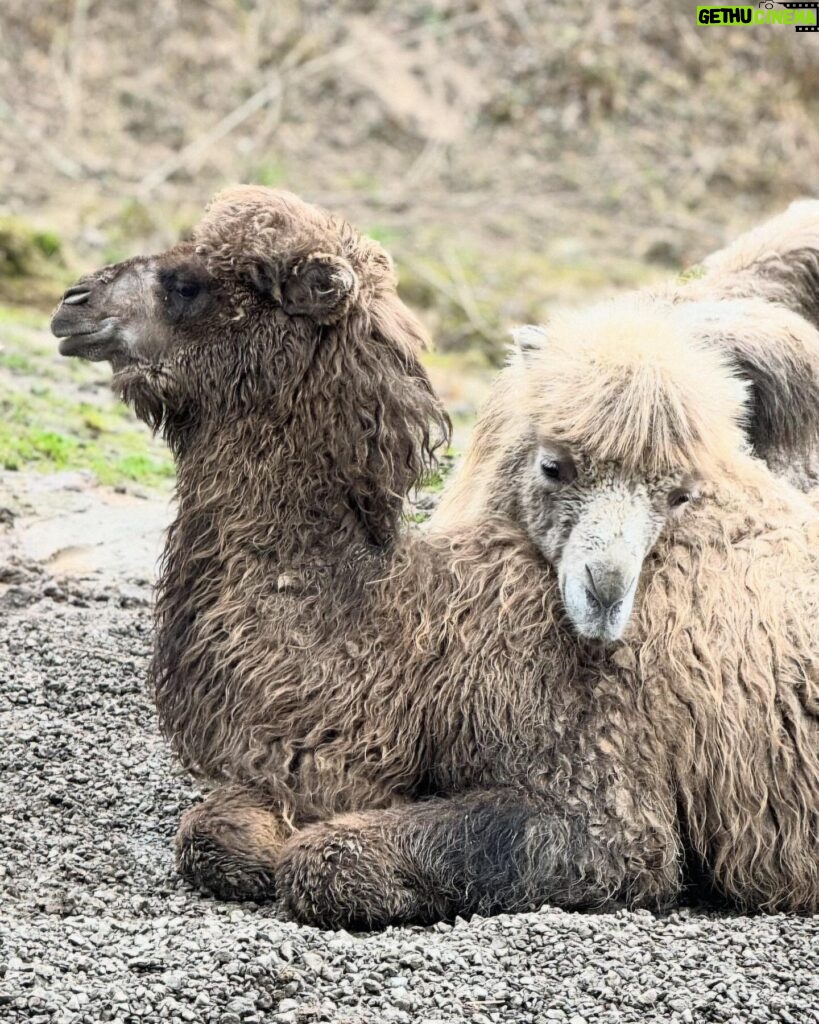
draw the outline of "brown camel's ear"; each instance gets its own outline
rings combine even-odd
[[[358,279],[350,263],[342,257],[331,254],[314,253],[297,263],[284,280],[281,290],[282,309],[290,315],[309,317],[319,324],[330,324],[341,318],[349,309],[357,296],[359,284]]]

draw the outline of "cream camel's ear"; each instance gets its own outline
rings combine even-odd
[[[527,325],[513,328],[511,333],[518,351],[525,362],[529,362],[533,356],[544,348],[547,340],[547,332],[544,327],[535,325]]]
[[[356,298],[359,286],[358,278],[351,264],[345,258],[331,254],[315,253],[300,261],[295,265],[284,280],[281,287],[281,303],[285,312],[294,316],[306,316],[321,324],[333,323],[346,313]]]

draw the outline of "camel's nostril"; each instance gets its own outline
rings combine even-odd
[[[603,562],[596,562],[585,565],[587,583],[585,587],[585,592],[590,603],[604,613],[614,617],[621,608],[626,595],[630,588],[623,585],[624,574],[617,568]]]
[[[65,292],[62,300],[63,304],[70,305],[79,305],[87,302],[91,292],[87,286],[79,285],[74,285]]]

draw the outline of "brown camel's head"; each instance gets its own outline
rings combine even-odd
[[[52,331],[60,340],[59,350],[62,355],[79,357],[92,361],[109,361],[116,372],[135,365],[160,365],[171,357],[175,348],[182,348],[188,335],[194,336],[210,318],[214,320],[220,301],[226,298],[193,244],[181,244],[160,255],[136,258],[106,267],[84,276],[66,291],[52,319]]]
[[[64,355],[111,362],[115,388],[154,429],[161,427],[177,452],[204,422],[212,431],[238,423],[263,421],[282,438],[290,431],[289,446],[326,450],[334,475],[375,512],[376,495],[388,495],[392,507],[414,482],[449,425],[418,358],[427,340],[421,327],[398,297],[391,260],[378,244],[363,237],[348,223],[283,191],[242,185],[217,195],[193,233],[192,239],[156,256],[138,257],[88,274],[66,292],[51,322]]]
[[[350,226],[289,193],[253,187],[237,187],[216,197],[190,243],[183,243],[162,254],[124,261],[83,277],[66,292],[52,320],[52,330],[61,340],[60,353],[96,361],[109,359],[115,368],[142,363],[159,364],[201,337],[204,331],[217,327],[236,337],[254,316],[275,317],[279,327],[293,328],[297,317],[310,322],[296,325],[310,330],[339,321],[353,307],[362,289],[371,296],[393,285],[391,262],[378,245],[362,238]]]

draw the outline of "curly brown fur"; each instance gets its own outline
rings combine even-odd
[[[627,715],[606,701],[592,718],[580,693],[555,691],[555,681],[572,676],[576,645],[550,595],[554,585],[525,535],[500,523],[490,531],[439,540],[397,530],[401,500],[428,462],[434,438],[447,426],[417,360],[423,336],[396,296],[389,265],[379,249],[336,221],[288,196],[244,190],[217,201],[189,247],[103,272],[100,291],[90,277],[54,317],[64,351],[112,359],[116,386],[168,439],[177,456],[179,513],[169,535],[157,600],[158,637],[153,672],[161,723],[187,766],[218,785],[214,795],[185,817],[179,839],[180,867],[195,884],[231,896],[273,893],[269,865],[277,859],[284,823],[303,826],[349,811],[415,815],[410,801],[428,793],[446,796],[499,786],[532,788],[520,809],[510,796],[503,818],[492,799],[470,813],[468,828],[492,840],[491,857],[479,842],[463,863],[456,837],[471,796],[447,818],[457,833],[451,844],[445,828],[431,837],[429,886],[436,890],[451,870],[448,902],[383,906],[349,907],[350,920],[436,914],[463,905],[522,906],[541,885],[518,876],[532,851],[514,824],[531,820],[533,842],[553,843],[555,864],[583,847],[582,832],[563,827],[565,767],[555,771],[555,737],[573,732],[590,750],[578,770],[593,793],[609,770],[591,754]],[[597,870],[560,869],[551,890],[555,901],[603,901],[620,898],[655,904],[671,897],[678,882],[676,827],[669,800],[654,807],[640,800],[655,765],[640,753],[617,791],[604,794],[622,836],[638,836],[641,849],[624,858],[603,831],[582,858],[604,857]],[[290,312],[285,302],[294,270],[308,262],[298,286],[317,274],[319,285]],[[295,869],[292,839],[284,846],[291,884],[282,894],[296,909],[298,878],[313,884],[313,871]],[[314,920],[339,921],[340,910],[314,911]],[[118,314],[114,332],[87,333]],[[501,883],[509,843],[519,851]],[[585,828],[582,801],[570,813]],[[553,816],[541,836],[538,815]],[[656,877],[649,864],[671,865]]]
[[[258,803],[244,789],[225,786],[215,790],[201,803],[192,808],[183,815],[175,842],[177,862],[181,873],[199,889],[223,899],[259,900],[268,898],[274,890],[277,853],[291,833],[280,818]]]
[[[455,533],[426,535],[400,530],[401,500],[423,471],[447,423],[417,359],[424,335],[398,300],[386,255],[343,223],[285,194],[239,189],[216,201],[190,246],[105,271],[54,316],[64,352],[112,360],[117,388],[149,422],[162,428],[177,457],[179,510],[168,537],[157,601],[157,647],[152,671],[161,723],[187,766],[217,786],[213,796],[185,817],[179,839],[180,867],[194,883],[224,895],[260,897],[277,889],[296,914],[329,925],[432,917],[474,909],[514,909],[549,900],[562,905],[663,905],[676,897],[683,871],[672,752],[650,704],[668,666],[659,656],[654,690],[626,684],[634,667],[619,653],[577,639],[566,618],[554,573],[519,520],[514,480],[529,452],[530,434],[501,426],[489,442],[480,430],[476,448],[488,447],[493,476],[460,489],[467,512],[474,488],[479,514]],[[490,510],[479,506],[486,487],[509,499]]]
[[[658,843],[648,828],[635,838],[632,824],[613,836],[610,821],[603,827],[589,820],[585,809],[575,812],[538,793],[516,787],[502,787],[338,817],[303,829],[286,845],[276,871],[290,911],[301,920],[316,925],[380,927],[395,921],[429,922],[472,913],[488,914],[538,909],[546,901],[573,907],[602,907],[619,902],[656,907],[669,903],[679,890],[680,874],[666,831]],[[642,844],[638,855],[635,840]]]

